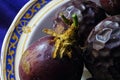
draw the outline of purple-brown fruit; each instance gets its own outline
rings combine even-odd
[[[108,18],[100,22],[92,31],[89,36],[86,44],[87,46],[87,48],[84,54],[84,61],[87,68],[90,72],[91,73],[93,78],[96,80],[120,80],[120,15],[115,16],[109,17]]]
[[[42,38],[41,38],[35,42],[26,50],[21,59],[19,67],[20,80],[80,80],[81,78],[81,77],[83,70],[83,61],[81,56],[82,55],[78,53],[81,52],[76,48],[73,47],[72,50],[72,56],[70,59],[69,57],[65,55],[61,58],[52,58],[53,52],[55,48],[54,46],[55,44],[54,40],[53,42],[54,37],[47,36]]]
[[[116,15],[120,14],[120,0],[100,0],[100,2],[102,6],[103,10],[104,8],[108,14],[112,15]]]
[[[79,41],[81,46],[84,46],[84,44],[87,39],[87,38],[89,35],[92,29],[102,20],[106,18],[106,16],[105,11],[101,8],[95,3],[91,1],[85,1],[87,2],[83,2],[84,7],[85,5],[85,10],[82,11],[83,18],[82,19],[80,23],[79,24],[79,33],[80,41]]]
[[[74,2],[74,1],[72,2],[67,5],[68,4],[64,5],[64,7],[59,13],[57,16],[55,23],[55,28],[56,32],[60,32],[58,33],[64,32],[61,30],[66,30],[67,27],[68,29],[68,24],[67,26],[63,20],[62,18],[61,20],[61,12],[66,18],[71,19],[72,15],[73,14],[77,14],[79,22],[79,30],[78,34],[79,36],[77,37],[81,38],[78,40],[80,40],[79,42],[80,46],[84,46],[84,42],[85,42],[89,34],[94,27],[95,26],[102,20],[106,18],[106,15],[104,10],[99,6],[95,3],[91,1],[82,1]],[[61,25],[63,25],[64,28],[63,29]]]

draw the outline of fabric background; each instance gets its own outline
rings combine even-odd
[[[4,38],[6,33],[10,26],[13,20],[19,11],[29,0],[0,0],[0,52],[1,50],[1,49],[3,41]]]

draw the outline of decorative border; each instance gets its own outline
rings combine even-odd
[[[19,39],[23,31],[22,30],[23,27],[25,27],[35,14],[44,6],[52,0],[38,0],[40,1],[36,1],[28,10],[23,16],[20,20],[16,27],[15,28],[10,39],[10,41],[8,47],[6,58],[6,74],[7,80],[16,80],[15,77],[15,70],[14,72],[15,68],[15,65],[14,67],[15,61],[16,50],[19,40]]]

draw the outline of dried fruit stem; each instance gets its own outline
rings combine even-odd
[[[56,37],[54,38],[55,44],[55,49],[53,53],[53,58],[56,58],[58,55],[61,59],[62,58],[64,54],[71,58],[72,56],[71,51],[72,53],[71,49],[72,51],[72,46],[74,46],[77,41],[76,38],[78,27],[78,22],[77,15],[73,15],[73,22],[67,30],[62,34],[58,34],[54,31],[50,29],[43,29],[44,32],[50,35]]]

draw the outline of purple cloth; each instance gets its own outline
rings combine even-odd
[[[11,24],[13,20],[19,11],[29,0],[0,0],[0,50],[1,52],[1,48],[2,46],[3,40],[7,31]]]

